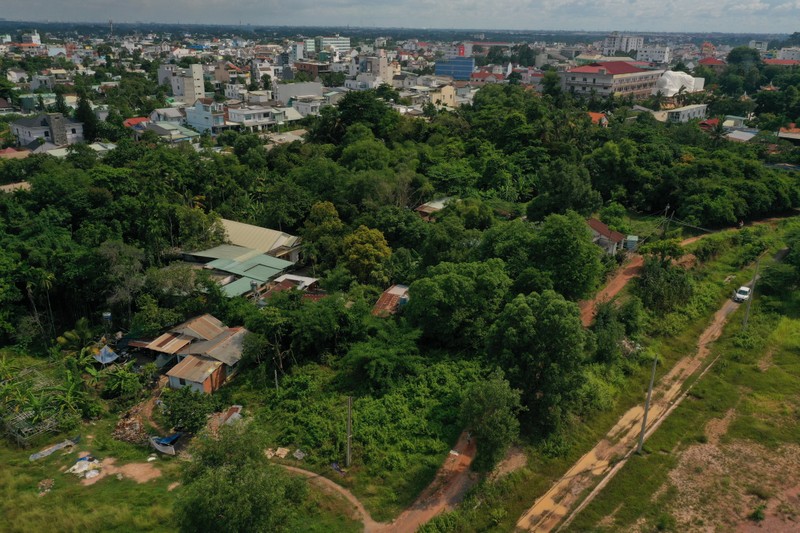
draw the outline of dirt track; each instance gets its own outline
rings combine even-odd
[[[457,454],[448,456],[432,482],[409,508],[404,511],[390,524],[375,521],[357,498],[347,489],[331,480],[311,471],[286,465],[278,465],[289,471],[307,478],[317,485],[340,494],[353,504],[364,523],[364,532],[369,533],[412,533],[439,513],[453,509],[463,498],[466,492],[477,480],[477,476],[470,472],[469,468],[475,455],[476,447],[474,439],[468,441],[466,433],[462,433],[453,449]]]
[[[592,300],[586,300],[579,302],[582,324],[586,327],[590,326],[594,317],[596,304],[613,299],[625,286],[632,278],[639,276],[642,267],[644,263],[642,255],[634,254],[631,260],[623,268],[619,270],[603,289],[600,290]]]
[[[560,479],[517,521],[517,528],[540,532],[552,531],[563,520],[574,513],[583,492],[599,482],[604,485],[621,467],[633,451],[639,435],[644,407],[637,405],[624,414],[612,429]],[[729,316],[739,305],[729,299],[715,314],[712,322],[699,338],[697,352],[682,359],[658,382],[653,391],[653,399],[648,417],[648,434],[655,430],[681,400],[683,384],[702,367],[709,353],[709,345],[719,337]]]

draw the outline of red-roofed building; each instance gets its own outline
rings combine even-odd
[[[783,127],[779,129],[778,136],[780,139],[787,140],[795,144],[800,144],[800,130],[795,123],[790,123],[787,127]]]
[[[482,71],[474,72],[470,75],[470,81],[474,82],[493,83],[497,83],[502,80],[503,80],[503,76],[498,74],[494,74],[490,72]]]
[[[593,241],[605,251],[608,255],[613,255],[623,248],[625,235],[619,232],[612,230],[604,223],[594,218],[588,218],[587,223],[593,234]]]
[[[386,317],[396,313],[399,307],[408,301],[408,287],[404,285],[396,284],[384,291],[379,298],[372,310],[372,315],[380,317]]]
[[[724,61],[713,57],[706,57],[702,59],[697,63],[701,66],[707,67],[719,74],[728,66]]]
[[[767,65],[780,66],[787,67],[791,67],[800,65],[800,61],[796,60],[784,59],[764,59],[763,62]]]
[[[610,61],[599,63],[594,63],[574,68],[560,73],[563,89],[574,94],[588,96],[593,91],[599,96],[631,96],[635,98],[644,98],[648,97],[663,72],[662,70],[649,70],[643,69],[624,61]]]
[[[123,124],[126,128],[137,129],[144,129],[145,126],[150,123],[149,117],[134,117],[123,120]]]
[[[593,124],[598,125],[602,127],[608,127],[608,120],[605,114],[596,112],[587,112]]]
[[[711,131],[719,125],[719,118],[712,118],[708,119],[699,122],[698,126],[704,131]]]

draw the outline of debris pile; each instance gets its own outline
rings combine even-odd
[[[38,489],[39,491],[38,496],[42,496],[49,492],[53,488],[54,484],[54,480],[49,478],[50,479],[45,479],[38,483]]]
[[[99,475],[101,466],[100,462],[90,455],[81,458],[71,467],[66,472],[74,474],[80,478],[90,479]]]
[[[148,436],[145,431],[143,422],[137,410],[132,409],[123,415],[117,424],[112,434],[113,438],[120,441],[141,445],[147,444],[148,440]]]

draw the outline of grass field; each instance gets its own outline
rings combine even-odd
[[[153,465],[162,473],[158,478],[139,484],[132,479],[110,475],[89,486],[82,485],[77,476],[63,472],[77,461],[79,452],[88,452],[99,460],[114,458],[116,467],[132,463],[145,463],[153,450],[113,440],[111,436],[117,418],[110,415],[101,420],[84,424],[67,435],[46,435],[27,449],[16,448],[4,442],[0,443],[0,494],[5,495],[0,501],[0,532],[59,531],[176,531],[177,527],[172,512],[174,501],[181,495],[180,476],[183,460],[161,455]],[[309,485],[307,499],[301,503],[288,531],[305,532],[354,532],[362,530],[361,521],[352,518],[352,506],[340,496]],[[29,454],[77,434],[81,435],[81,443],[68,453],[60,451],[34,462],[29,461]],[[52,480],[52,490],[40,496],[39,483],[45,480]]]
[[[743,332],[741,311],[733,316],[722,337],[713,347],[712,354],[721,356],[717,364],[694,388],[687,399],[647,442],[643,456],[634,456],[606,488],[571,524],[569,531],[681,530],[705,525],[734,527],[737,522],[745,521],[780,490],[769,481],[772,469],[750,472],[747,464],[725,469],[710,494],[687,505],[684,493],[692,489],[671,478],[689,468],[692,475],[683,477],[713,478],[712,468],[703,461],[687,464],[687,460],[702,452],[731,465],[744,454],[756,453],[751,462],[779,460],[781,446],[800,444],[800,323],[800,293],[786,295],[785,301],[759,298],[754,304],[747,331]],[[719,445],[708,451],[709,439],[718,440]],[[694,522],[685,522],[687,516],[694,516]]]

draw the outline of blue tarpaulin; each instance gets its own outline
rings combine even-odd
[[[112,350],[107,346],[103,346],[103,347],[98,354],[94,356],[95,360],[102,364],[108,364],[116,360],[119,356]]]

